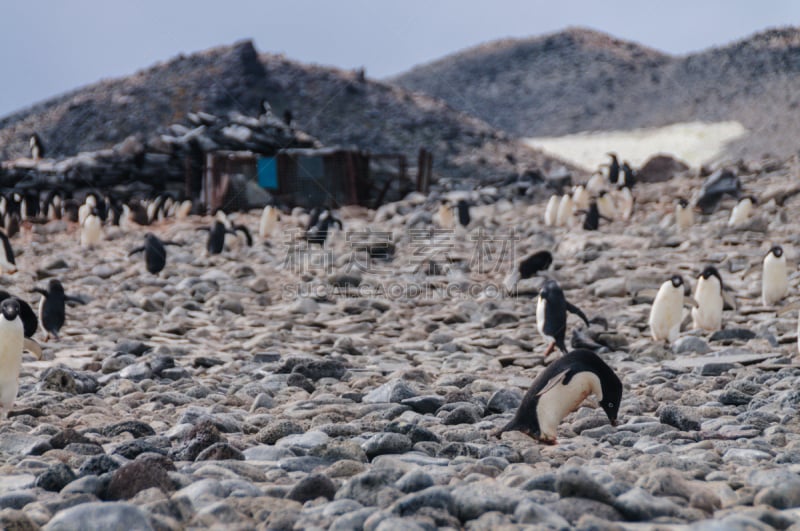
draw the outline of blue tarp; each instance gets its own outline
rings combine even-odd
[[[261,187],[272,190],[278,190],[279,186],[278,182],[277,167],[277,159],[274,157],[262,157],[257,160],[257,167],[258,183]]]

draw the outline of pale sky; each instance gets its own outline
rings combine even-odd
[[[557,31],[569,26],[586,26],[672,54],[685,54],[733,41],[769,27],[800,24],[800,2],[789,0],[679,0],[663,1],[627,0],[491,0],[406,0],[390,2],[375,0],[284,0],[278,1],[143,0],[131,1],[99,0],[1,0],[0,13],[0,117],[56,95],[105,78],[123,76],[176,56],[251,37],[260,52],[284,53],[289,59],[349,69],[365,67],[368,77],[383,78],[483,42],[510,37],[524,38]]]

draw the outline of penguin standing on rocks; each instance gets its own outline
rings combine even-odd
[[[149,232],[145,234],[145,244],[130,251],[129,256],[144,251],[145,264],[147,271],[153,274],[157,274],[164,269],[166,262],[166,245],[180,245],[180,243],[169,241],[162,241],[152,233]]]
[[[754,206],[757,204],[757,199],[753,196],[748,196],[741,198],[731,211],[731,214],[728,222],[728,226],[735,226],[740,225],[746,222],[752,214]]]
[[[709,331],[715,331],[721,328],[722,311],[724,306],[723,291],[723,285],[721,277],[717,269],[713,266],[707,266],[698,277],[694,295],[694,299],[698,307],[692,308],[693,328]]]
[[[18,380],[22,362],[22,352],[25,338],[23,325],[20,315],[20,306],[18,300],[14,298],[7,298],[0,305],[0,418],[5,419],[12,407],[20,385]]]
[[[557,195],[552,195],[549,199],[547,204],[545,208],[544,218],[544,222],[546,226],[554,226],[557,224],[558,212],[560,204],[560,197]]]
[[[618,425],[618,416],[623,387],[619,378],[609,366],[594,352],[583,349],[577,349],[557,360],[540,372],[525,395],[513,419],[493,434],[499,437],[503,432],[518,430],[541,442],[548,444],[556,444],[558,426],[565,416],[574,411],[591,395],[595,396],[613,426]]]
[[[546,358],[556,346],[565,354],[567,353],[565,339],[567,320],[567,311],[579,316],[589,327],[589,321],[581,310],[566,300],[562,290],[555,280],[546,280],[538,296],[536,312],[537,327],[541,335],[551,341],[551,342],[544,354]]]
[[[259,228],[259,235],[262,239],[266,239],[270,237],[277,226],[278,220],[278,209],[270,204],[264,207],[260,221]]]
[[[606,154],[612,159],[608,166],[608,179],[611,185],[615,185],[619,182],[620,165],[616,154],[612,152]]]
[[[694,224],[694,212],[687,200],[683,198],[679,198],[675,205],[674,215],[676,224],[680,230],[686,230]]]
[[[572,196],[570,194],[566,194],[561,197],[557,211],[556,222],[556,226],[569,226],[571,225],[574,208]]]
[[[609,220],[612,220],[616,218],[616,214],[617,208],[611,194],[604,190],[598,194],[596,201],[600,216]]]
[[[681,275],[674,275],[661,285],[654,300],[649,317],[652,338],[657,341],[667,341],[671,343],[678,337],[682,320],[682,316],[684,297],[684,283]]]
[[[773,305],[781,300],[787,295],[789,287],[786,260],[784,251],[781,246],[777,245],[772,247],[763,259],[762,276],[762,301],[765,306],[769,306]]]
[[[334,225],[338,226],[339,230],[343,230],[342,222],[332,214],[329,210],[325,210],[320,215],[316,224],[310,229],[306,233],[304,237],[308,244],[316,244],[324,248],[330,229],[330,227]]]
[[[0,229],[0,240],[2,240],[2,253],[0,253],[0,272],[12,274],[17,271],[17,267],[15,261],[14,253],[7,235]]]
[[[32,290],[42,295],[39,307],[39,319],[46,334],[45,341],[49,340],[51,334],[57,342],[59,338],[58,334],[65,322],[65,310],[67,302],[86,304],[82,299],[66,294],[62,284],[58,279],[53,278],[49,281],[47,289],[36,287]]]
[[[468,202],[464,199],[460,199],[457,203],[456,208],[457,208],[459,224],[465,228],[469,225],[471,221],[470,210],[470,206]]]
[[[601,214],[596,201],[591,201],[591,202],[587,211],[583,212],[585,215],[582,227],[585,230],[589,230],[591,231],[598,230],[599,226],[599,222],[601,218],[608,221],[611,221]]]
[[[504,281],[504,285],[507,291],[513,290],[520,279],[528,279],[532,277],[540,271],[546,270],[551,266],[553,259],[552,255],[548,250],[543,250],[534,253],[528,256],[519,262],[518,266],[512,273],[508,275]]]
[[[39,135],[34,132],[30,138],[29,143],[30,150],[31,154],[31,158],[35,161],[37,161],[45,156],[45,151],[43,143]]]
[[[588,209],[591,197],[587,189],[582,185],[577,185],[573,192],[573,204],[575,209],[580,210],[584,210]]]
[[[438,222],[439,227],[443,229],[453,229],[455,225],[455,219],[452,210],[451,206],[447,199],[442,199],[437,212]]]
[[[81,224],[80,243],[82,247],[92,247],[98,244],[102,239],[103,234],[102,229],[102,223],[96,207],[93,207]]]
[[[197,229],[207,231],[209,234],[206,247],[208,254],[219,254],[223,251],[226,234],[235,234],[239,231],[243,232],[246,238],[248,246],[252,246],[252,238],[247,228],[242,225],[232,225],[232,228],[228,228],[223,222],[218,219],[214,221],[211,227],[204,227]]]

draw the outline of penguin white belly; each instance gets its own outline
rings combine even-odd
[[[718,280],[714,276],[707,279],[700,277],[695,291],[694,298],[698,305],[696,308],[692,308],[693,328],[697,328],[709,331],[715,331],[721,329],[721,322],[723,307],[723,300]]]
[[[438,211],[438,222],[440,227],[444,229],[452,229],[455,225],[455,221],[454,216],[450,207],[449,206],[441,205]]]
[[[666,340],[673,342],[679,335],[682,318],[683,294],[683,288],[673,288],[668,280],[659,290],[654,301],[649,318],[649,324],[653,339],[657,341]]]
[[[90,213],[92,207],[85,203],[79,207],[78,214],[78,223],[82,226],[84,222]]]
[[[601,383],[597,375],[592,372],[585,371],[574,375],[567,386],[559,383],[539,397],[536,410],[540,431],[543,438],[556,440],[558,426],[565,416],[577,409],[588,396],[594,394],[598,399],[602,399],[602,390]]]
[[[537,301],[536,314],[537,328],[540,334],[541,335],[551,341],[555,339],[545,334],[544,329],[546,309],[546,301],[540,296]]]
[[[18,318],[10,322],[0,317],[0,416],[4,417],[11,408],[18,392],[19,385],[18,378],[21,367],[24,338],[22,320]]]
[[[575,190],[573,194],[573,200],[574,208],[578,210],[586,210],[589,208],[590,198],[589,192],[582,186],[578,186]]]
[[[606,218],[611,219],[615,219],[616,208],[612,199],[609,194],[607,194],[601,197],[598,197],[597,202],[598,210],[600,215]]]
[[[573,208],[572,197],[567,194],[561,197],[557,211],[556,218],[556,226],[570,226],[572,220]]]
[[[729,220],[728,225],[733,226],[739,225],[745,222],[750,216],[752,212],[752,202],[748,199],[744,199],[733,207]]]
[[[685,207],[678,205],[675,209],[675,213],[676,223],[679,229],[684,230],[688,229],[693,225],[694,221],[694,217],[693,212],[689,206]]]
[[[102,238],[102,229],[100,219],[96,216],[90,216],[85,220],[81,233],[81,246],[86,247],[98,244]]]
[[[558,209],[560,204],[560,199],[558,195],[553,195],[549,199],[545,209],[544,222],[546,226],[555,226],[557,222],[558,213]]]
[[[785,257],[776,258],[771,254],[764,259],[762,275],[762,301],[765,306],[770,306],[778,302],[785,297],[788,292],[788,278]]]
[[[632,193],[629,188],[626,187],[620,192],[619,207],[620,214],[622,219],[627,221],[631,218],[633,213],[634,199]]]
[[[259,227],[259,234],[261,238],[267,238],[271,236],[277,224],[277,210],[270,206],[268,206],[263,209]]]
[[[605,187],[606,179],[605,177],[601,175],[596,173],[591,176],[587,182],[585,187],[587,191],[597,194]]]
[[[187,200],[183,201],[177,209],[175,217],[178,219],[185,219],[190,214],[192,206],[191,200]]]

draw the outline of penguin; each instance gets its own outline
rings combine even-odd
[[[18,380],[22,362],[22,354],[24,342],[24,329],[20,314],[20,304],[15,298],[8,298],[0,304],[0,418],[5,419],[12,407],[20,385]]]
[[[198,230],[208,230],[209,234],[206,247],[208,254],[219,254],[223,251],[225,235],[229,232],[221,221],[216,220],[210,228],[202,228]]]
[[[191,212],[193,204],[191,200],[187,199],[180,203],[180,205],[176,208],[175,215],[175,219],[186,219]]]
[[[464,199],[460,199],[457,203],[456,208],[457,208],[459,224],[465,228],[469,225],[471,221],[470,210],[470,206],[468,202]]]
[[[166,262],[166,245],[181,245],[180,243],[169,241],[162,241],[152,233],[149,232],[144,235],[145,240],[145,244],[130,251],[128,256],[144,251],[145,264],[147,271],[153,274],[157,274],[164,269]]]
[[[598,194],[596,201],[599,215],[609,220],[613,220],[616,216],[616,212],[617,210],[613,198],[604,190]]]
[[[591,194],[596,194],[605,188],[606,184],[605,178],[600,172],[596,172],[589,178],[587,182],[585,187],[587,191]]]
[[[573,194],[573,205],[576,210],[584,210],[588,209],[591,197],[587,189],[583,185],[579,185],[574,188]]]
[[[685,198],[679,198],[676,202],[674,211],[675,221],[679,230],[686,230],[694,224],[694,212]]]
[[[787,295],[789,287],[786,260],[784,251],[781,246],[777,245],[772,247],[763,259],[762,274],[762,301],[765,306],[769,306],[773,305],[781,300]]]
[[[684,283],[681,275],[674,275],[661,285],[653,302],[648,322],[651,329],[651,335],[655,341],[665,341],[672,343],[678,336],[682,319],[684,292]]]
[[[740,199],[738,203],[733,208],[728,222],[728,226],[735,226],[740,225],[747,221],[753,212],[753,208],[757,203],[757,199],[753,196],[747,196]]]
[[[42,204],[42,211],[44,215],[49,221],[61,219],[62,215],[62,208],[64,200],[63,191],[57,188],[56,189],[50,190],[46,196]]]
[[[545,208],[544,219],[544,224],[547,226],[555,226],[557,222],[558,209],[560,205],[560,197],[554,193],[549,199],[547,204]]]
[[[62,218],[64,218],[71,222],[76,223],[79,221],[79,217],[80,211],[79,212],[80,204],[74,199],[70,198],[64,200],[62,206]]]
[[[626,221],[630,220],[633,215],[635,204],[635,198],[630,187],[626,186],[622,186],[617,192],[617,198],[618,212],[622,220]]]
[[[3,227],[8,237],[10,238],[16,235],[20,230],[20,220],[18,214],[15,212],[6,212],[3,219]]]
[[[315,226],[306,232],[304,238],[310,244],[316,244],[322,247],[324,247],[328,234],[329,230],[332,225],[338,225],[339,230],[343,230],[343,226],[341,221],[333,216],[330,211],[325,210],[320,216]]]
[[[712,332],[721,329],[721,320],[724,303],[723,296],[723,285],[721,277],[718,270],[713,266],[707,266],[698,277],[695,289],[694,296],[697,306],[691,310],[693,321],[693,328],[700,329]]]
[[[620,167],[616,153],[610,152],[606,154],[612,159],[608,166],[608,180],[611,185],[617,185],[619,180]]]
[[[14,299],[17,303],[19,308],[19,314],[22,324],[24,337],[23,344],[23,349],[29,351],[38,359],[42,359],[42,347],[32,338],[38,328],[38,319],[36,313],[33,309],[26,301],[3,290],[0,290],[0,303],[6,300]],[[0,365],[0,378],[2,378],[2,368]],[[2,339],[0,339],[0,349],[2,349]]]
[[[636,182],[636,173],[630,166],[626,160],[622,165],[622,174],[620,179],[619,177],[617,184],[622,187],[630,188],[632,189]]]
[[[259,228],[259,235],[262,239],[266,239],[270,237],[277,226],[278,220],[278,209],[270,204],[264,207],[260,221]]]
[[[92,208],[82,224],[80,236],[80,243],[81,247],[92,247],[98,244],[102,239],[103,235],[102,228],[102,224],[96,208]]]
[[[518,430],[541,442],[548,444],[556,444],[558,426],[565,416],[579,408],[586,398],[592,395],[599,401],[612,426],[618,425],[618,417],[623,388],[621,380],[607,364],[596,354],[590,350],[576,349],[555,361],[540,372],[526,393],[512,420],[493,434],[498,437],[504,432]]]
[[[588,210],[584,212],[585,215],[583,224],[582,226],[584,230],[592,230],[590,231],[598,230],[599,226],[599,222],[600,218],[606,218],[600,214],[598,206],[596,201],[591,201],[590,205]]]
[[[59,340],[59,332],[65,322],[65,307],[67,302],[71,302],[81,304],[86,304],[82,299],[66,294],[62,284],[58,279],[53,278],[49,281],[47,289],[36,287],[32,290],[42,295],[39,307],[39,319],[46,334],[45,341],[48,341],[52,334],[55,340]]]
[[[583,312],[565,299],[562,289],[555,280],[547,279],[544,284],[538,296],[536,311],[537,328],[541,335],[551,342],[544,354],[546,358],[556,346],[565,354],[567,353],[565,339],[567,320],[567,311],[579,316],[589,327],[589,321]]]
[[[78,222],[82,227],[85,220],[91,212],[93,208],[97,208],[97,197],[92,193],[86,196],[83,203],[80,207],[78,211]]]
[[[552,255],[548,250],[544,250],[533,253],[519,262],[518,267],[509,275],[505,278],[504,285],[507,291],[512,291],[516,286],[520,279],[529,279],[539,272],[547,269],[551,266],[553,259]]]
[[[572,196],[568,194],[566,194],[561,197],[557,211],[556,218],[556,226],[567,226],[571,225],[573,210],[574,210]]]
[[[0,272],[12,274],[16,273],[17,269],[13,250],[8,237],[4,231],[0,230],[0,240],[2,240],[2,252],[0,255]]]
[[[29,145],[31,154],[31,158],[35,161],[37,161],[45,156],[45,151],[43,143],[40,136],[34,132],[29,140]]]

